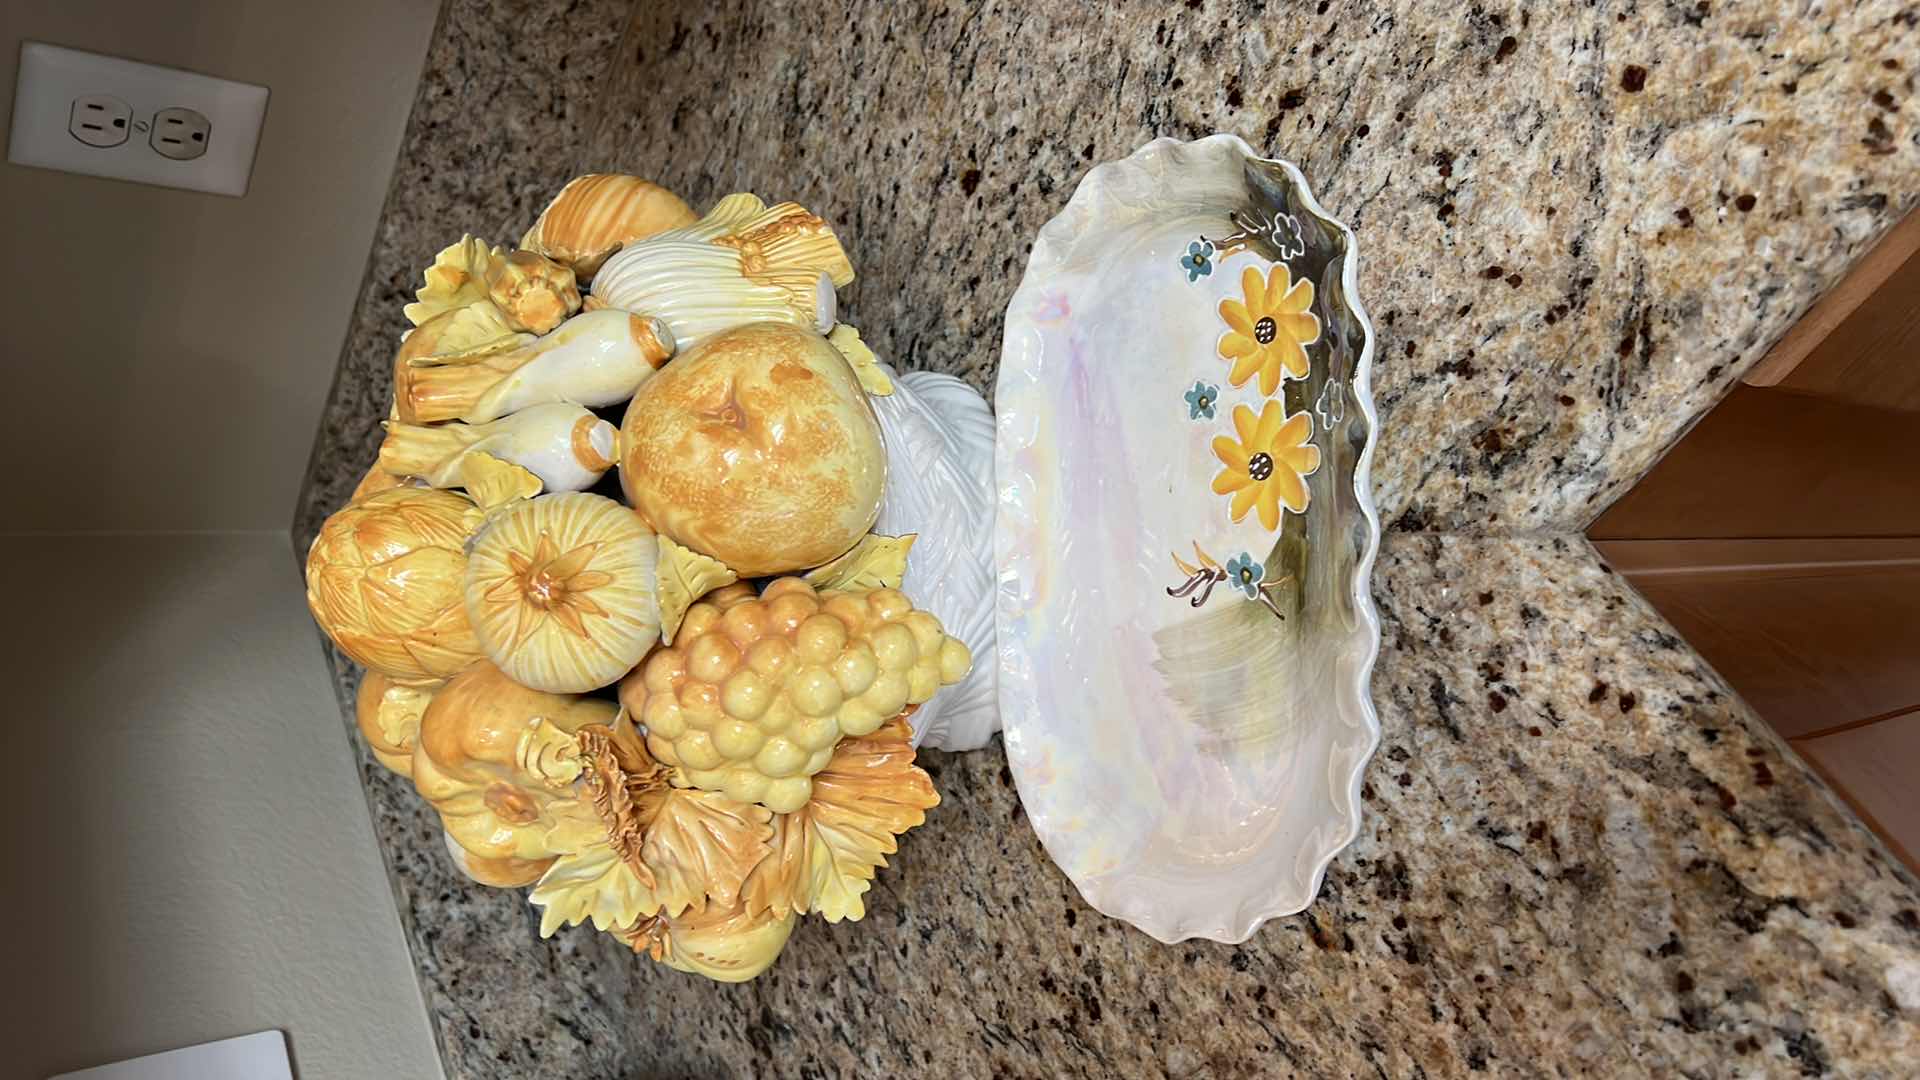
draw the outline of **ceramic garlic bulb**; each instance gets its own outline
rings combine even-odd
[[[636,666],[659,637],[659,615],[654,597],[657,548],[654,535],[630,510],[609,498],[571,491],[519,502],[496,514],[473,543],[464,588],[466,611],[483,652],[506,674],[524,686],[555,693],[582,692],[611,684]]]
[[[463,869],[481,868],[488,884],[523,885],[536,880],[565,848],[552,839],[580,798],[573,787],[582,769],[573,734],[588,724],[611,724],[618,711],[610,702],[545,693],[526,687],[483,660],[449,682],[435,694],[422,716],[412,773],[418,792],[436,809],[452,845],[465,855]]]
[[[841,737],[869,735],[908,706],[925,702],[942,686],[960,681],[973,661],[965,645],[945,634],[938,620],[892,588],[819,593],[802,578],[785,578],[772,583],[759,598],[743,585],[720,589],[689,609],[671,646],[655,650],[643,665],[620,684],[621,701],[645,727],[649,751],[662,763],[679,767],[690,784],[784,814],[805,807],[813,792],[812,776],[827,766]]]
[[[594,298],[610,307],[655,316],[665,321],[684,350],[712,335],[749,322],[779,322],[824,334],[834,326],[837,312],[835,288],[853,281],[853,269],[836,237],[823,220],[792,203],[769,207],[753,195],[737,194],[723,199],[698,223],[627,245],[605,263],[594,283]]]
[[[894,392],[872,399],[891,465],[875,531],[891,535],[916,534],[901,589],[918,607],[937,615],[948,633],[964,642],[976,657],[995,655],[993,531],[994,515],[993,461],[995,429],[992,413],[980,395],[958,378],[933,372],[894,373],[881,367]],[[980,748],[1000,729],[994,663],[977,663],[963,680],[919,709],[912,719],[917,744],[948,750]]]
[[[482,521],[481,510],[461,495],[429,488],[402,487],[373,494],[333,514],[323,525],[310,550],[306,566],[307,599],[316,621],[345,654],[365,667],[409,684],[429,683],[455,675],[481,657],[479,645],[468,622],[462,595],[468,562],[463,546]]]
[[[641,386],[623,418],[621,483],[630,503],[659,532],[748,576],[765,576],[821,565],[849,549],[869,530],[877,513],[888,469],[878,423],[854,372],[836,349],[814,332],[777,323],[759,323],[728,330],[685,352]]]
[[[611,254],[627,243],[696,222],[698,215],[671,191],[637,177],[614,174],[591,174],[575,178],[564,187],[521,240],[521,248],[538,252],[572,268],[581,282],[589,282]]]
[[[428,426],[391,421],[379,452],[379,467],[392,475],[417,477],[438,488],[460,486],[466,457],[484,452],[534,473],[548,491],[581,491],[593,485],[614,464],[618,440],[618,430],[580,405],[553,403],[533,406],[489,423],[471,425],[457,422]]]
[[[408,356],[395,366],[396,399],[404,403],[403,416],[411,422],[428,423],[456,418],[471,423],[484,423],[538,404],[567,403],[599,408],[630,400],[638,386],[671,356],[675,348],[671,334],[660,320],[609,309],[580,314],[527,346],[450,361]]]

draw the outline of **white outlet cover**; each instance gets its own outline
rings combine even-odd
[[[291,1080],[291,1067],[284,1035],[275,1029],[63,1074],[49,1080]]]
[[[232,196],[245,195],[269,95],[268,88],[36,42],[22,43],[8,147],[8,161],[17,164]],[[132,106],[132,131],[124,142],[106,149],[82,143],[68,131],[73,102],[82,96],[108,94]],[[190,160],[173,160],[154,151],[148,136],[156,113],[171,106],[192,109],[211,121],[206,153]]]

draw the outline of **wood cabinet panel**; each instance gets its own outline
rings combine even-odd
[[[1837,286],[1813,306],[1743,380],[1752,386],[1772,386],[1880,408],[1920,411],[1920,214],[1908,214]]]
[[[1594,539],[1649,539],[1920,536],[1920,415],[1816,397],[1783,389],[1737,386],[1727,399],[1701,420],[1640,483],[1600,516],[1588,531]]]
[[[1795,741],[1794,746],[1908,865],[1920,873],[1914,854],[1920,853],[1920,750],[1920,711],[1825,737]]]
[[[1783,736],[1793,738],[1920,706],[1920,539],[1886,540],[1766,540],[1600,541],[1596,547]]]

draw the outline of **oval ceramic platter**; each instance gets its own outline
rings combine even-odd
[[[1241,942],[1265,919],[1307,907],[1329,862],[1357,833],[1361,776],[1379,733],[1367,686],[1380,635],[1367,584],[1379,533],[1367,477],[1376,421],[1368,387],[1373,332],[1355,294],[1354,236],[1320,207],[1292,164],[1258,158],[1242,139],[1219,134],[1190,143],[1164,139],[1089,172],[1062,213],[1041,230],[1008,314],[996,399],[996,542],[999,693],[1007,754],[1028,815],[1049,853],[1093,906],[1168,942],[1195,936]]]

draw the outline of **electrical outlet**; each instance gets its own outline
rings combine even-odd
[[[163,156],[176,160],[185,161],[200,157],[206,152],[212,125],[205,116],[191,109],[170,106],[159,111],[153,119],[150,140],[153,149]]]
[[[132,109],[127,103],[109,95],[89,94],[73,100],[70,112],[68,130],[73,137],[86,145],[97,148],[111,148],[128,140],[132,119]]]
[[[17,164],[235,196],[246,192],[269,96],[268,88],[36,42],[21,45],[7,160]]]

